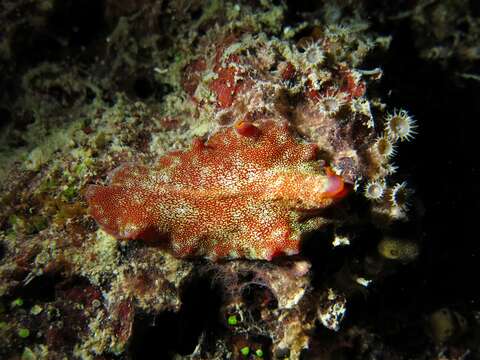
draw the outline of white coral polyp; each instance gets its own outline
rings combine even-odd
[[[396,110],[391,114],[387,115],[385,127],[389,137],[390,138],[395,141],[399,140],[403,141],[407,140],[408,141],[412,139],[416,133],[415,129],[417,127],[414,119],[404,110],[396,111]]]
[[[383,136],[379,138],[378,139],[376,143],[376,150],[379,155],[384,158],[389,158],[396,154],[395,148],[393,144],[388,137]]]
[[[411,191],[407,186],[406,182],[401,182],[403,183],[398,183],[394,185],[391,191],[390,199],[392,204],[402,210],[406,210],[408,208]]]
[[[323,51],[318,43],[312,43],[305,47],[304,57],[307,64],[313,65],[317,65],[321,64],[324,60],[324,55]]]
[[[328,115],[333,115],[337,114],[340,110],[341,108],[346,102],[347,97],[345,93],[340,92],[336,94],[327,95],[323,96],[320,102],[322,109],[322,111]]]
[[[377,181],[373,182],[370,182],[366,184],[364,194],[366,198],[373,200],[378,200],[382,198],[384,194],[385,190],[385,184],[382,182]]]

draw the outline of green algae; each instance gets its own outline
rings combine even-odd
[[[19,337],[24,339],[29,337],[30,335],[30,330],[26,328],[19,328],[17,332],[17,333]]]
[[[227,320],[227,323],[232,326],[234,326],[238,324],[238,320],[236,315],[230,315]]]

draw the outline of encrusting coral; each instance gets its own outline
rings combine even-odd
[[[167,238],[176,256],[201,255],[209,258],[242,257],[271,260],[273,256],[283,253],[290,255],[298,253],[301,233],[323,224],[313,212],[326,207],[347,193],[342,178],[332,173],[330,169],[323,170],[316,159],[316,146],[312,144],[300,144],[289,132],[288,125],[267,121],[256,125],[249,122],[242,122],[233,127],[225,128],[215,134],[205,143],[196,138],[190,150],[183,152],[172,152],[162,157],[153,169],[140,165],[124,165],[114,171],[110,178],[111,183],[108,187],[91,185],[86,192],[91,214],[106,231],[120,238],[143,239]]]

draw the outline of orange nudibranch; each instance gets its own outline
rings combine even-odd
[[[329,168],[322,170],[317,159],[314,145],[300,142],[289,130],[288,124],[267,120],[253,124],[247,120],[229,127],[221,128],[206,141],[196,139],[188,150],[167,153],[158,160],[157,167],[140,164],[124,164],[110,175],[108,185],[90,185],[86,193],[90,214],[103,230],[121,239],[162,240],[168,249],[177,257],[202,256],[215,260],[222,258],[243,258],[269,260],[278,254],[293,255],[299,253],[303,233],[311,231],[310,225],[304,224],[304,213],[309,212],[315,217],[323,216],[317,210],[329,207],[348,193],[348,184]],[[315,228],[322,228],[324,221],[315,222]]]

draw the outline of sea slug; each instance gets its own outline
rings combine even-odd
[[[189,150],[171,152],[160,158],[157,164],[151,167],[145,165],[129,164],[122,165],[111,173],[108,186],[90,185],[86,193],[91,215],[105,231],[121,239],[162,240],[177,257],[202,256],[212,259],[229,258],[271,259],[278,254],[298,254],[302,233],[309,229],[321,227],[324,223],[318,211],[347,195],[343,179],[317,160],[317,145],[300,143],[291,133],[288,124],[267,119],[256,123],[244,121],[220,129],[205,142],[196,138]]]

